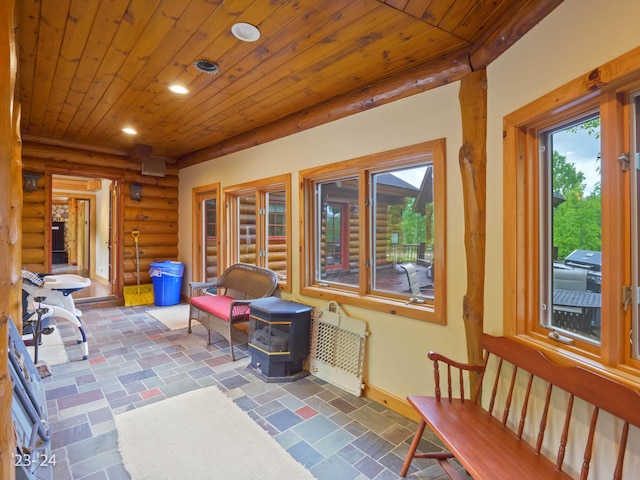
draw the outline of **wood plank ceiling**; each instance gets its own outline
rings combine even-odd
[[[537,22],[561,1],[505,0],[482,1],[464,0],[294,0],[58,0],[54,1],[24,0],[18,2],[19,100],[22,106],[22,135],[27,141],[90,146],[128,151],[138,144],[150,145],[154,153],[173,161],[276,123],[314,107],[403,75],[410,75],[418,68],[461,51],[467,59],[477,45],[524,11]],[[262,35],[256,42],[241,42],[230,31],[235,22],[247,22],[258,27]],[[217,63],[218,74],[201,73],[192,64],[199,58]],[[190,93],[178,96],[167,89],[174,82],[187,87]],[[120,130],[127,125],[139,131],[137,136],[128,136]]]

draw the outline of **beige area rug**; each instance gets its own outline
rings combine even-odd
[[[119,447],[124,465],[133,480],[183,480],[187,479],[254,480],[314,480],[313,475],[303,466],[292,458],[281,445],[256,423],[228,397],[216,387],[212,386],[190,392],[119,414],[115,416]]]
[[[147,310],[147,313],[152,316],[172,330],[176,330],[188,327],[189,308],[190,304],[179,304],[179,305],[157,308],[158,309]]]
[[[55,328],[52,334],[46,335],[41,335],[42,343],[38,349],[38,363],[45,363],[51,365],[56,365],[66,363],[69,361],[65,346],[58,328]],[[34,346],[27,346],[27,349],[31,357],[35,361],[35,355]],[[26,335],[23,340],[31,339],[32,335]]]

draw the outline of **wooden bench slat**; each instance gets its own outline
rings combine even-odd
[[[487,411],[469,401],[462,403],[459,399],[438,401],[434,397],[420,396],[409,396],[408,400],[456,458],[476,480],[491,480],[511,478],[521,480],[538,480],[542,478],[553,480],[571,480],[569,475],[556,469],[554,463],[542,455],[536,455],[532,446],[523,441],[504,442],[506,432],[516,438],[515,434],[502,426],[499,420],[488,415]],[[455,438],[455,442],[450,442],[448,438]]]
[[[504,337],[494,337],[490,335],[483,334],[483,347],[497,356],[551,383],[562,390],[573,393],[577,397],[610,413],[614,416],[623,419],[633,425],[640,428],[640,408],[629,408],[630,405],[640,405],[640,393],[614,380],[577,366],[562,366],[554,362],[541,352]]]

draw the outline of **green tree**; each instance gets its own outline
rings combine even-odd
[[[574,164],[567,161],[566,157],[561,155],[556,151],[554,151],[552,160],[553,176],[553,191],[562,195],[566,200],[571,194],[575,195],[582,196],[586,187],[585,182],[585,174],[577,170]]]
[[[564,197],[565,201],[555,207],[553,214],[553,238],[554,246],[558,247],[558,257],[562,259],[577,249],[600,251],[601,247],[601,212],[600,189],[596,188],[591,194],[585,197],[585,176],[582,172],[578,171],[573,163],[567,162],[566,158],[554,150],[553,155],[553,189],[555,193],[559,193]]]
[[[406,204],[404,209],[402,212],[402,230],[404,243],[413,244],[417,244],[425,242],[426,231],[425,228],[425,215],[413,211],[413,206],[415,202],[415,198],[410,197],[406,199]]]

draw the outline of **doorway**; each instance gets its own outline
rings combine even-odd
[[[91,286],[73,293],[75,300],[90,300],[109,298],[117,295],[117,269],[112,267],[117,264],[117,225],[111,212],[117,211],[117,199],[118,181],[107,178],[87,177],[52,174],[51,179],[51,250],[51,272],[56,274],[67,273],[75,274],[91,279]]]

